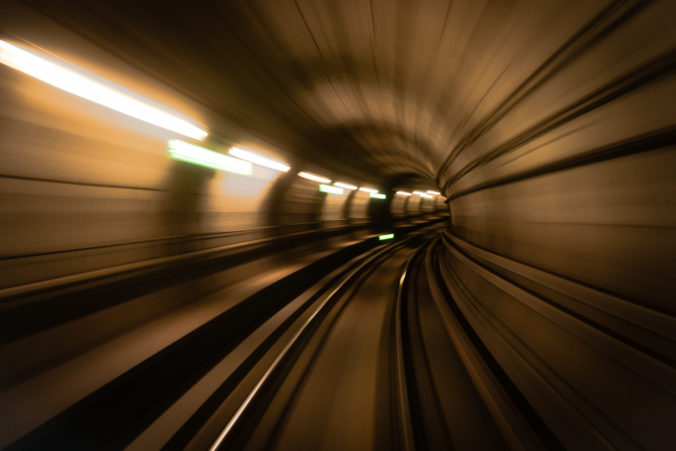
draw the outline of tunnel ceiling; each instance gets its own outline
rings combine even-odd
[[[84,0],[67,2],[30,1],[34,8],[184,93],[216,112],[223,122],[206,124],[218,140],[233,140],[223,123],[234,124],[286,151],[292,159],[364,181],[380,182],[411,173],[428,179],[428,186],[443,186],[479,166],[473,153],[483,155],[493,143],[474,144],[478,137],[493,126],[518,99],[537,87],[532,83],[556,70],[557,58],[574,58],[575,46],[590,45],[617,20],[633,12],[613,2],[538,2],[454,0],[425,1],[363,0],[319,1],[306,0],[153,2]]]

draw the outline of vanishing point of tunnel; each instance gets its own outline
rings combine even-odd
[[[348,450],[656,450],[676,450],[676,0],[0,0],[0,450]]]

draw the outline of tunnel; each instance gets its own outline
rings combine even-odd
[[[0,0],[0,448],[11,450],[674,450],[676,439],[676,2],[637,0]]]

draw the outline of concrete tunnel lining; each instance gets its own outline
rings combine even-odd
[[[109,111],[0,64],[0,237],[0,297],[8,318],[26,322],[25,335],[15,323],[0,350],[9,372],[0,390],[0,406],[27,414],[14,432],[0,432],[0,445],[32,443],[51,418],[34,419],[16,390],[102,346],[103,341],[163,314],[162,301],[178,306],[182,296],[203,296],[257,272],[288,274],[311,252],[321,255],[373,235],[444,217],[430,250],[411,257],[415,287],[426,274],[431,287],[413,292],[431,299],[424,308],[435,308],[453,347],[469,349],[461,359],[508,446],[530,445],[569,449],[669,449],[670,420],[676,412],[676,328],[673,275],[676,269],[676,153],[676,34],[670,21],[676,16],[675,2],[609,1],[580,2],[396,0],[213,2],[127,2],[10,0],[0,18],[1,39],[33,47],[96,74],[196,121],[210,131],[203,145],[222,151],[238,143],[286,161],[293,169],[287,174],[256,167],[251,177],[190,166],[167,158],[166,142],[174,135]],[[40,309],[52,295],[69,306],[68,289],[82,297],[85,284],[97,284],[166,261],[178,268],[230,248],[278,238],[281,251],[226,268],[222,281],[216,273],[147,295],[145,307],[118,314],[97,336],[96,323],[124,307],[111,305],[76,317],[54,305]],[[381,202],[358,190],[340,195],[319,193],[316,183],[295,176],[302,169],[339,181],[378,188],[389,197]],[[435,199],[396,195],[396,190],[440,190]],[[57,419],[70,407],[45,390]],[[53,323],[21,316],[23,310],[56,316]],[[48,350],[24,360],[40,345]]]

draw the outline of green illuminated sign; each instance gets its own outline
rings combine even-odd
[[[323,184],[319,184],[319,191],[321,192],[335,194],[343,194],[343,189],[333,186]]]
[[[180,140],[173,139],[168,141],[168,153],[171,158],[190,163],[202,166],[240,174],[249,175],[252,171],[252,167],[251,163],[216,152],[203,147],[188,143]]]

